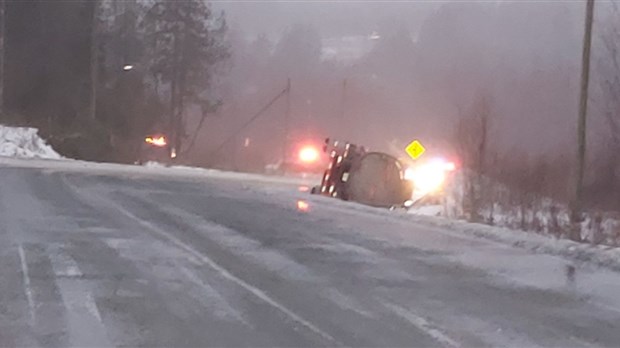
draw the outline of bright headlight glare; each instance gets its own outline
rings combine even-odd
[[[424,194],[436,191],[442,188],[446,178],[446,171],[450,171],[452,169],[447,166],[445,161],[437,160],[421,164],[420,164],[415,167],[408,168],[405,170],[404,177],[407,180],[413,181],[414,185],[415,191]]]

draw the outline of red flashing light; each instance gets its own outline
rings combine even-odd
[[[319,159],[320,155],[318,150],[315,148],[311,146],[304,146],[299,152],[299,160],[305,163],[311,163],[315,162]]]

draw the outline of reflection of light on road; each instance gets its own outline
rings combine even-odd
[[[307,192],[309,191],[309,187],[307,186],[301,185],[303,186],[299,186],[298,189],[299,192]]]
[[[309,211],[309,205],[306,201],[302,200],[298,200],[297,203],[297,210],[301,212],[305,212]]]

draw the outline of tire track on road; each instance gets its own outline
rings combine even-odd
[[[171,243],[186,254],[189,259],[195,259],[208,266],[214,270],[224,278],[239,286],[264,303],[268,305],[317,336],[326,341],[329,346],[342,346],[343,344],[339,342],[329,334],[284,305],[280,303],[270,296],[263,290],[249,283],[235,275],[226,268],[170,233],[147,221],[142,219],[131,212],[124,206],[115,203],[109,199],[102,199],[99,197],[95,202],[92,195],[87,195],[82,192],[76,187],[64,179],[62,183],[84,203],[90,205],[96,205],[107,210],[110,214],[113,211],[144,228],[148,232],[157,236],[161,239],[165,240]]]
[[[23,246],[21,243],[18,246],[18,252],[20,260],[22,274],[24,287],[24,291],[27,299],[29,310],[29,324],[34,327],[36,320],[35,305],[34,303],[33,294],[26,258]]]
[[[292,320],[303,326],[307,329],[328,341],[332,345],[343,345],[336,341],[333,337],[313,324],[306,320],[272,298],[262,290],[250,284],[239,278],[213,260],[182,241],[173,235],[161,229],[147,221],[141,219],[125,209],[117,206],[117,209],[120,213],[146,228],[150,231],[169,241],[182,250],[202,261],[205,264],[215,270],[225,278],[240,286],[264,302],[283,313]]]
[[[69,339],[72,344],[77,347],[84,346],[91,346],[95,345],[108,347],[112,346],[99,311],[89,287],[80,280],[83,275],[77,263],[65,250],[64,246],[59,244],[53,244],[48,246],[46,250],[52,266],[55,278],[54,279],[57,285],[67,313],[67,323],[69,334]]]

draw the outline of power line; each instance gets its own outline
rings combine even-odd
[[[248,126],[252,123],[257,119],[276,102],[279,98],[288,93],[289,89],[289,85],[287,83],[287,87],[279,93],[269,102],[240,127],[236,130],[225,140],[213,151],[208,155],[209,158],[218,153],[223,147]]]

